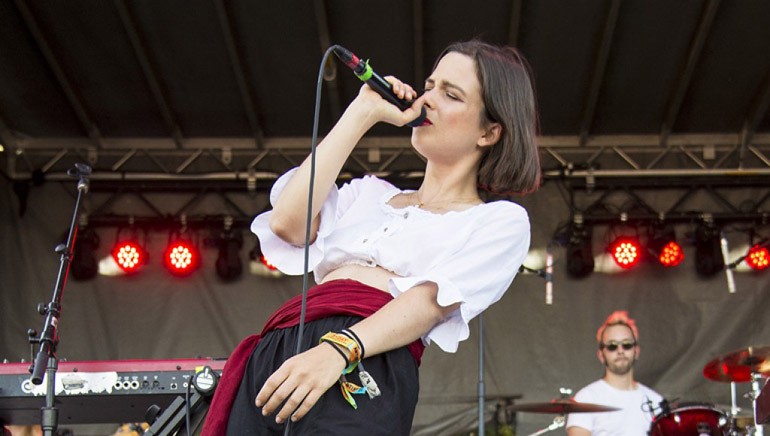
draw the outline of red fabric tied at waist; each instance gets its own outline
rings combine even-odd
[[[285,303],[268,319],[261,333],[247,337],[232,352],[223,369],[222,375],[211,403],[201,436],[218,436],[226,433],[230,410],[237,394],[249,358],[264,334],[274,330],[298,325],[301,311],[302,296],[298,295]],[[394,298],[387,293],[354,280],[345,279],[331,281],[308,289],[306,312],[306,323],[330,316],[342,315],[368,317]],[[420,339],[406,346],[419,366],[425,346]]]

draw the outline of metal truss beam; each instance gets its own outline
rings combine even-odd
[[[177,148],[174,140],[169,138],[103,138],[103,148],[97,150],[88,138],[36,138],[14,137],[0,157],[5,160],[9,178],[19,180],[28,179],[33,171],[42,170],[48,180],[69,180],[66,172],[74,162],[90,162],[94,168],[93,179],[116,182],[141,181],[168,182],[270,180],[303,160],[309,150],[310,138],[265,138],[263,151],[254,148],[253,138],[187,138],[182,149]],[[744,156],[740,157],[741,133],[698,135],[669,135],[667,147],[660,147],[660,135],[645,135],[589,136],[581,147],[581,136],[543,136],[538,139],[541,152],[541,163],[546,179],[585,178],[612,180],[624,178],[655,178],[662,183],[677,178],[729,178],[743,180],[770,175],[770,133],[754,134]],[[367,137],[362,140],[343,169],[343,178],[367,173],[401,179],[420,179],[425,161],[412,148],[408,137]]]

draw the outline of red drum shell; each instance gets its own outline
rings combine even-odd
[[[705,434],[715,436],[724,436],[726,427],[727,420],[724,413],[710,405],[704,404],[691,404],[671,409],[669,413],[656,416],[651,425],[649,436],[697,436]]]

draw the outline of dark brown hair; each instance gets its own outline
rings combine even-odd
[[[502,127],[501,139],[486,151],[480,162],[478,181],[479,188],[493,195],[520,195],[536,191],[540,185],[541,173],[536,138],[538,131],[538,119],[535,96],[531,78],[530,68],[526,60],[518,50],[512,47],[495,46],[476,39],[470,41],[453,43],[440,54],[436,63],[448,53],[455,52],[471,57],[475,61],[485,112],[481,117],[488,122],[498,122]]]

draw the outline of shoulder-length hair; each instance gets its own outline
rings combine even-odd
[[[519,195],[534,192],[540,186],[541,174],[539,155],[536,143],[536,138],[538,131],[538,117],[530,67],[521,53],[516,48],[496,46],[475,39],[470,41],[453,43],[440,54],[436,63],[448,53],[457,52],[471,57],[475,62],[485,110],[481,117],[488,122],[498,122],[502,127],[501,139],[486,151],[480,162],[478,177],[478,185],[481,190],[496,196]]]

